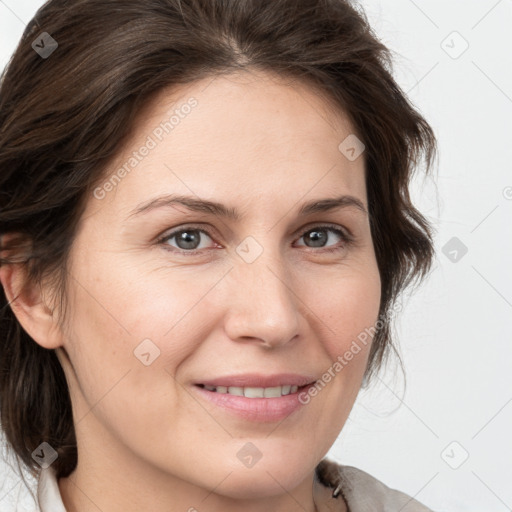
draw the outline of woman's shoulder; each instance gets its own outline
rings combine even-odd
[[[345,500],[350,512],[368,512],[378,510],[385,512],[397,511],[406,512],[434,512],[404,492],[390,488],[369,473],[355,467],[342,465],[325,458],[318,464],[315,471],[318,481],[325,486],[333,489],[332,495],[333,499],[341,494]]]

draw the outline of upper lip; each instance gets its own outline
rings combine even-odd
[[[203,380],[197,383],[209,386],[242,387],[274,387],[288,385],[295,385],[299,387],[309,384],[317,380],[312,375],[304,375],[289,373],[282,373],[273,375],[253,374],[246,374],[223,376]]]

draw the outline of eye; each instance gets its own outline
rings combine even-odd
[[[327,225],[320,225],[304,232],[300,238],[305,238],[307,244],[299,244],[313,249],[315,248],[324,249],[324,252],[330,252],[344,249],[352,243],[353,239],[352,235],[342,230],[338,227]],[[207,230],[194,227],[189,227],[177,230],[165,235],[158,240],[158,243],[164,245],[166,250],[184,253],[192,255],[203,249],[207,248],[202,244],[204,235],[212,240],[211,236]],[[326,244],[330,238],[329,233],[334,233],[341,241],[341,245],[337,244],[332,247]],[[168,242],[175,240],[176,247]]]
[[[322,248],[326,247],[326,241],[330,238],[328,233],[333,233],[343,241],[342,246],[337,245],[326,250],[329,252],[342,249],[349,245],[352,241],[352,236],[337,227],[327,225],[323,225],[321,226],[317,226],[305,232],[300,238],[304,238],[309,243],[305,245],[311,248],[319,247]]]
[[[202,236],[205,235],[211,239],[210,235],[206,230],[191,227],[170,233],[159,240],[160,244],[171,240],[176,239],[177,249],[187,252],[191,252],[205,248],[200,246]]]

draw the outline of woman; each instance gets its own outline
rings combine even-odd
[[[359,469],[340,465],[324,458],[345,424],[363,381],[369,383],[392,349],[389,315],[401,290],[429,271],[434,252],[429,224],[410,202],[407,185],[421,156],[430,167],[437,146],[432,129],[408,101],[390,74],[390,51],[375,38],[362,11],[342,0],[51,0],[32,19],[6,71],[0,91],[0,208],[2,305],[0,395],[2,428],[16,455],[39,479],[37,501],[41,511],[295,511],[430,510]]]

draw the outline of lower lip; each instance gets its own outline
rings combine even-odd
[[[303,404],[299,400],[299,394],[309,389],[314,383],[298,388],[297,392],[279,397],[267,398],[249,398],[242,396],[232,395],[228,393],[219,393],[215,391],[210,391],[195,385],[193,387],[203,398],[244,419],[255,422],[274,422],[283,420],[294,412],[301,408]]]

